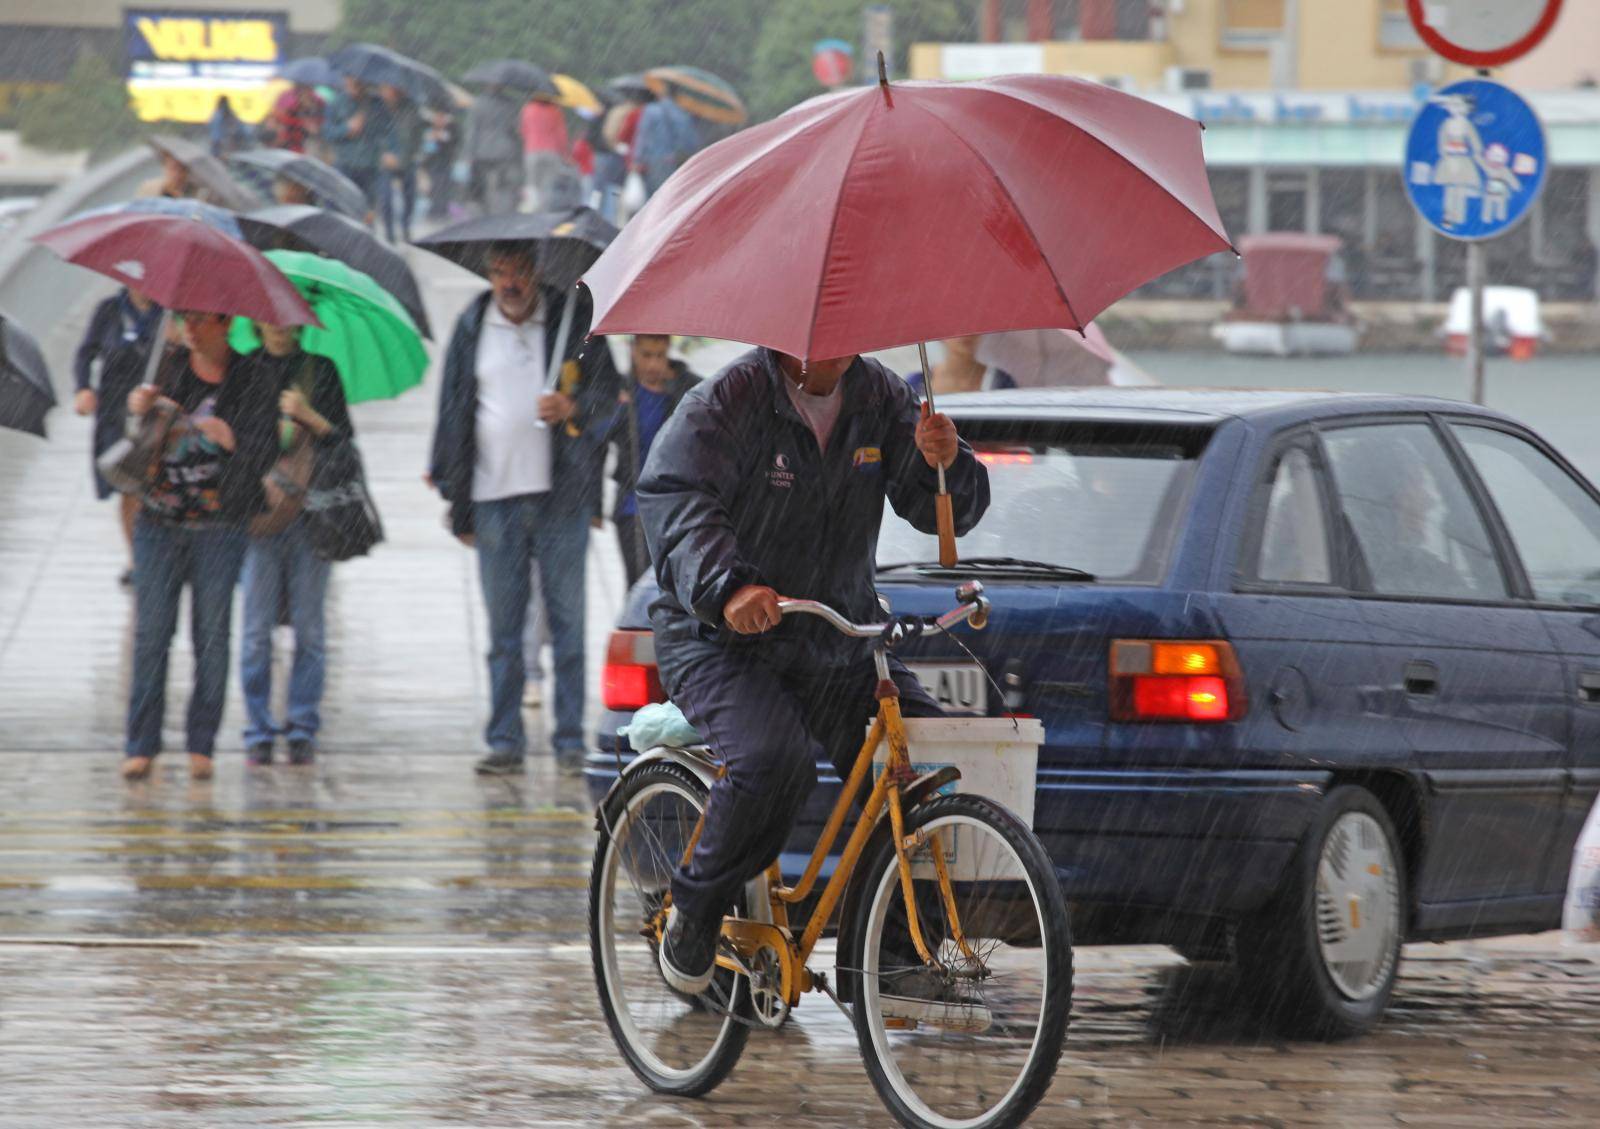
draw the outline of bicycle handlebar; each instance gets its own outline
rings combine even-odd
[[[964,622],[971,622],[975,629],[983,629],[991,606],[979,581],[969,581],[955,589],[959,606],[938,617],[900,617],[884,623],[866,624],[852,623],[830,606],[814,600],[796,599],[781,599],[778,604],[781,615],[806,614],[817,616],[844,635],[860,638],[882,638],[891,644],[929,628],[947,630]]]

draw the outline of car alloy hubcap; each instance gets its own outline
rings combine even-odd
[[[1325,837],[1319,862],[1316,885],[1316,930],[1323,964],[1339,992],[1353,1000],[1369,999],[1382,989],[1392,972],[1396,957],[1400,915],[1397,867],[1386,834],[1374,817],[1362,812],[1347,812],[1336,820]]]

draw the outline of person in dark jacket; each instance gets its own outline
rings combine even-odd
[[[277,735],[286,735],[290,764],[307,765],[314,761],[326,672],[325,603],[332,564],[315,553],[301,516],[280,532],[250,538],[243,566],[243,625],[240,660],[241,683],[248,717],[243,736],[250,766],[271,764]],[[280,390],[278,396],[280,450],[302,441],[323,449],[354,436],[342,382],[331,360],[301,350],[298,328],[257,324],[264,348],[250,355],[258,358],[258,379]],[[272,716],[272,633],[284,611],[295,634],[295,649],[289,679],[285,724],[279,725]]]
[[[649,568],[649,555],[634,493],[640,471],[657,435],[688,392],[701,383],[701,378],[687,369],[685,362],[669,359],[670,335],[642,334],[633,337],[630,351],[631,379],[625,388],[610,438],[616,454],[613,478],[617,488],[613,517],[628,585],[632,586]]]
[[[140,291],[125,289],[98,304],[73,360],[77,392],[74,403],[78,415],[94,415],[91,470],[98,498],[104,500],[114,493],[101,475],[94,461],[125,435],[127,397],[143,379],[161,322],[162,309]],[[119,495],[120,520],[131,558],[134,526],[139,504],[136,495]],[[122,573],[121,580],[124,586],[132,584],[131,566]],[[98,360],[98,388],[94,366]]]
[[[379,166],[384,146],[391,130],[390,111],[365,82],[346,75],[343,91],[328,108],[323,129],[323,138],[332,144],[336,167],[361,188],[370,209],[376,209],[380,184]]]
[[[816,763],[826,754],[845,777],[874,708],[876,680],[868,642],[844,637],[817,619],[781,620],[779,598],[819,599],[855,622],[881,619],[875,585],[875,552],[884,503],[924,532],[936,532],[937,467],[945,466],[958,535],[972,529],[990,504],[987,473],[944,416],[926,414],[903,380],[873,360],[851,357],[806,363],[763,347],[746,354],[689,394],[655,440],[636,490],[661,593],[650,613],[664,687],[726,766],[710,792],[702,831],[690,860],[672,877],[672,911],[661,953],[662,974],[673,988],[695,995],[710,981],[720,920],[743,885],[776,859],[816,778]],[[937,716],[939,708],[903,664],[890,660],[906,716]]]
[[[591,518],[597,513],[606,430],[615,411],[620,381],[603,338],[586,339],[592,311],[586,291],[563,291],[540,284],[533,242],[495,243],[487,254],[491,289],[470,303],[458,321],[446,353],[428,478],[450,504],[449,527],[463,543],[476,548],[489,623],[491,716],[484,735],[491,753],[477,764],[480,774],[520,773],[527,745],[520,705],[525,683],[523,640],[533,567],[536,563],[551,631],[556,679],[553,748],[558,764],[569,769],[581,764],[583,754],[585,559]],[[559,353],[556,344],[568,302],[577,302]]]
[[[169,651],[184,585],[191,588],[191,623],[194,652],[194,686],[188,708],[187,741],[192,777],[210,778],[214,745],[224,709],[230,658],[232,596],[246,547],[248,522],[263,507],[262,479],[277,458],[277,388],[260,377],[255,361],[232,352],[228,344],[230,318],[220,314],[178,311],[185,345],[165,357],[156,385],[139,385],[128,397],[129,416],[142,417],[160,401],[181,414],[165,449],[155,483],[143,498],[134,535],[136,622],[123,775],[131,780],[146,776],[160,750]]]
[[[380,96],[388,112],[388,130],[381,146],[379,191],[385,238],[391,243],[395,242],[397,231],[406,243],[411,241],[411,222],[416,209],[417,186],[417,160],[422,141],[422,119],[420,109],[400,88],[390,85],[380,86]]]

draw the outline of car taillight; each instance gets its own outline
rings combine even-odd
[[[1113,640],[1110,655],[1110,711],[1113,721],[1142,721],[1219,722],[1237,719],[1245,714],[1247,703],[1242,673],[1232,646],[1224,641]]]
[[[653,636],[649,630],[616,630],[610,637],[602,678],[602,697],[604,706],[610,710],[631,712],[649,704],[667,701],[655,659]]]

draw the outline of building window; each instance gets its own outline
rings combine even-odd
[[[1423,44],[1410,21],[1406,0],[1382,0],[1380,12],[1379,46],[1387,49],[1423,49]]]
[[[1284,0],[1224,0],[1221,45],[1228,48],[1266,49],[1281,36],[1284,24]]]

